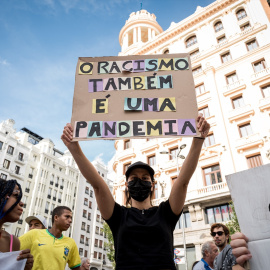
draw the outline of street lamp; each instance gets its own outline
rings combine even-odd
[[[186,250],[185,232],[184,217],[183,213],[182,215],[182,220],[181,225],[182,229],[183,241],[184,249],[185,265],[185,269],[188,270],[188,266]],[[185,159],[185,156],[181,155],[180,154],[183,148],[184,149],[186,146],[186,144],[182,144],[179,148],[179,150],[176,156],[177,172],[177,178],[179,174],[179,164],[178,159]],[[176,157],[170,153],[165,149],[164,149],[158,153],[163,154],[167,154],[172,157]]]

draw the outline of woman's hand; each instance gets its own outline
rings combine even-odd
[[[28,249],[24,249],[26,250],[22,250],[17,258],[17,260],[20,260],[27,259],[26,264],[24,269],[27,270],[31,270],[33,266],[34,261],[33,256],[30,252],[30,250]]]
[[[201,136],[199,137],[203,138],[207,137],[208,134],[210,129],[210,125],[205,119],[203,116],[204,115],[200,113],[198,116],[196,122],[197,120],[197,127],[199,131],[200,133],[201,131]]]
[[[231,236],[231,242],[230,244],[232,248],[232,252],[233,254],[236,258],[237,263],[243,266],[245,262],[252,258],[252,254],[251,256],[249,249],[248,251],[247,245],[248,239],[243,233],[237,232]]]
[[[73,129],[70,123],[67,123],[65,127],[64,126],[63,135],[62,133],[61,138],[63,142],[66,146],[66,147],[70,149],[70,147],[76,144],[78,142],[72,142],[73,136]]]

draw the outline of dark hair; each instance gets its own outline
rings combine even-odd
[[[221,223],[214,223],[213,225],[212,223],[211,229],[211,233],[213,233],[213,231],[215,228],[219,228],[222,227],[224,231],[225,235],[230,235],[229,229],[223,224]]]
[[[54,207],[52,214],[52,225],[54,222],[54,217],[55,215],[60,216],[63,214],[64,210],[68,210],[68,211],[72,212],[70,208],[66,206],[59,206],[55,208]]]
[[[6,215],[12,211],[15,207],[21,200],[22,196],[22,192],[20,184],[15,180],[14,179],[6,181],[7,180],[0,179],[0,219],[1,219]],[[3,210],[8,200],[8,197],[11,196],[16,185],[19,187],[20,193],[15,203],[5,212],[3,212]]]
[[[127,187],[125,187],[125,188],[126,204],[125,202],[126,206],[127,208],[129,205],[132,206],[132,203],[130,193],[128,191]],[[151,206],[152,204],[151,200],[154,194],[154,187],[152,191],[151,189],[150,196],[150,200]],[[152,182],[155,183],[155,182],[153,178]]]

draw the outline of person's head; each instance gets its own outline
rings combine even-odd
[[[229,242],[229,231],[227,227],[224,224],[220,223],[216,223],[211,226],[211,236],[212,236],[214,241],[216,245],[217,246],[221,249],[223,249]]]
[[[30,216],[25,219],[25,220],[29,225],[29,230],[36,229],[45,229],[47,228],[47,224],[46,220],[43,216],[39,215],[34,215],[36,216]]]
[[[8,181],[0,179],[0,221],[2,224],[6,222],[14,222],[18,221],[23,211],[23,204],[21,201],[22,196],[22,192],[20,184],[15,180],[10,180]]]
[[[68,230],[72,222],[72,212],[70,208],[65,206],[59,206],[53,209],[52,218],[52,226],[54,226],[61,230],[61,231],[65,231]]]
[[[155,182],[154,181],[154,175],[155,173],[153,169],[147,164],[140,161],[139,161],[130,165],[127,170],[125,174],[126,178],[126,187],[125,192],[127,200],[126,203],[126,207],[129,203],[131,206],[131,198],[137,201],[141,202],[147,199],[151,199],[154,189]]]
[[[201,250],[203,259],[210,265],[212,265],[216,256],[218,255],[218,251],[219,252],[217,247],[213,241],[207,241],[202,245],[202,249]]]
[[[89,270],[90,264],[90,262],[88,258],[84,257],[82,258],[81,259],[81,268],[84,270]]]

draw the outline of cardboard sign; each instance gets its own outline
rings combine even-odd
[[[250,269],[254,270],[269,269],[269,265],[270,261],[269,257],[270,249],[270,174],[270,164],[262,166],[225,176],[226,178],[234,204],[241,231],[249,238],[248,247],[252,255],[252,259],[250,261]]]
[[[110,139],[129,138],[158,137],[157,138],[177,136],[199,136],[196,125],[196,120],[198,113],[194,83],[188,54],[167,54],[165,55],[153,55],[113,57],[100,57],[94,58],[80,57],[78,61],[75,78],[75,85],[71,123],[74,128],[74,140]]]

